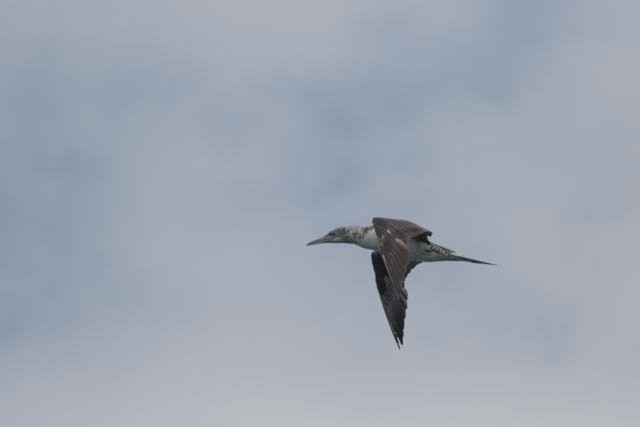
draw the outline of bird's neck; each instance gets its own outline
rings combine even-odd
[[[378,250],[378,241],[373,226],[353,226],[351,231],[351,235],[353,239],[353,243],[361,247],[372,250]]]

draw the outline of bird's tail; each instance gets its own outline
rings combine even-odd
[[[482,264],[495,266],[496,264],[488,262],[478,260],[453,254],[451,254],[451,260],[458,261],[462,261],[474,263],[478,264]]]

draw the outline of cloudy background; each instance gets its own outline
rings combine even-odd
[[[398,1],[392,5],[365,1],[178,2],[139,0],[116,2],[4,0],[0,17],[0,421],[3,426],[298,426],[639,425],[640,367],[638,243],[640,237],[639,4],[631,1]],[[396,350],[378,298],[367,252],[349,246],[303,246],[337,225],[367,224],[373,215],[407,218],[434,230],[434,240],[468,255],[500,264],[497,268],[455,263],[423,266],[411,273],[405,348]]]

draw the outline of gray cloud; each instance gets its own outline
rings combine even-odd
[[[632,50],[639,35],[631,19],[635,6],[605,9],[600,3],[540,2],[534,6],[507,2],[402,2],[392,7],[353,1],[304,5],[294,2],[228,4],[193,2],[178,7],[167,2],[100,5],[66,1],[50,11],[34,2],[21,2],[3,17],[0,118],[0,354],[0,421],[8,425],[248,425],[267,422],[288,425],[352,425],[423,424],[568,425],[637,424],[640,346],[635,338],[638,275],[632,261],[638,234],[638,125],[634,115],[639,63]],[[303,243],[340,224],[368,222],[373,215],[406,217],[435,230],[435,240],[469,255],[499,263],[496,269],[440,264],[416,269],[410,278],[407,344],[400,354],[395,350],[376,294],[368,254],[354,248],[305,248]]]

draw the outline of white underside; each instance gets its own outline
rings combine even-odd
[[[357,242],[357,245],[366,249],[377,251],[379,248],[376,232],[372,229],[366,233],[363,239]]]

